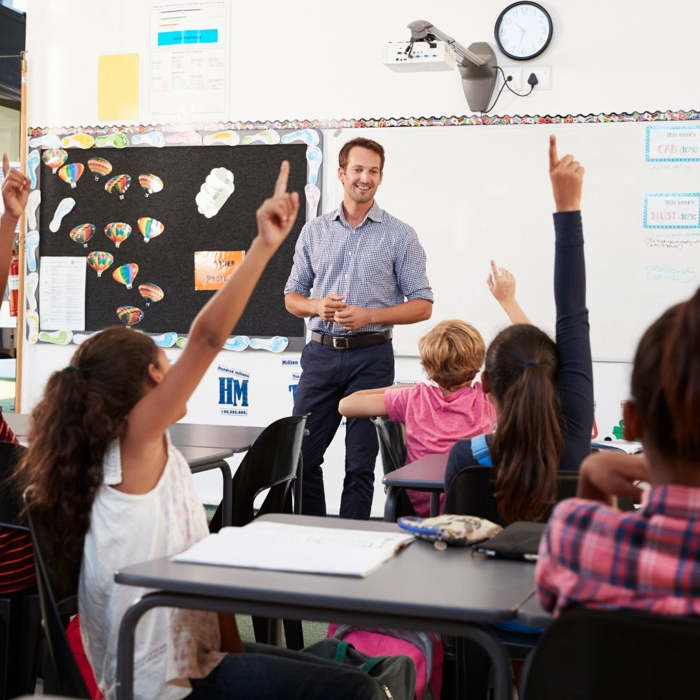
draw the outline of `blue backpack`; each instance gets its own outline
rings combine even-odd
[[[491,458],[486,434],[482,434],[471,439],[471,449],[473,454],[479,465],[493,467],[493,464]]]

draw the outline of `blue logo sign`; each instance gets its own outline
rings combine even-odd
[[[233,377],[219,377],[219,404],[235,406],[248,407],[248,379],[237,379]]]

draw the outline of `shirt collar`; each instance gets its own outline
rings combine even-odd
[[[648,500],[643,510],[644,517],[650,517],[654,515],[664,515],[681,519],[696,519],[700,517],[700,488],[684,486],[675,484],[666,484],[661,486],[652,487],[649,492]]]
[[[362,226],[368,218],[369,219],[378,223],[382,222],[383,220],[384,211],[378,206],[376,199],[372,205],[365,218],[358,227]],[[348,225],[344,214],[342,202],[337,209],[333,212],[332,217],[333,220],[339,220],[344,224]]]

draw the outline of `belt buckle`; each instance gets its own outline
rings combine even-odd
[[[340,336],[342,337],[332,337],[332,345],[334,349],[349,349],[349,339],[346,337]]]

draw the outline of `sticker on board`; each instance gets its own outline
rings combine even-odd
[[[245,256],[245,250],[235,251],[194,251],[194,269],[195,275],[194,286],[196,291],[209,290],[216,290],[221,288],[229,277],[233,274]]]

